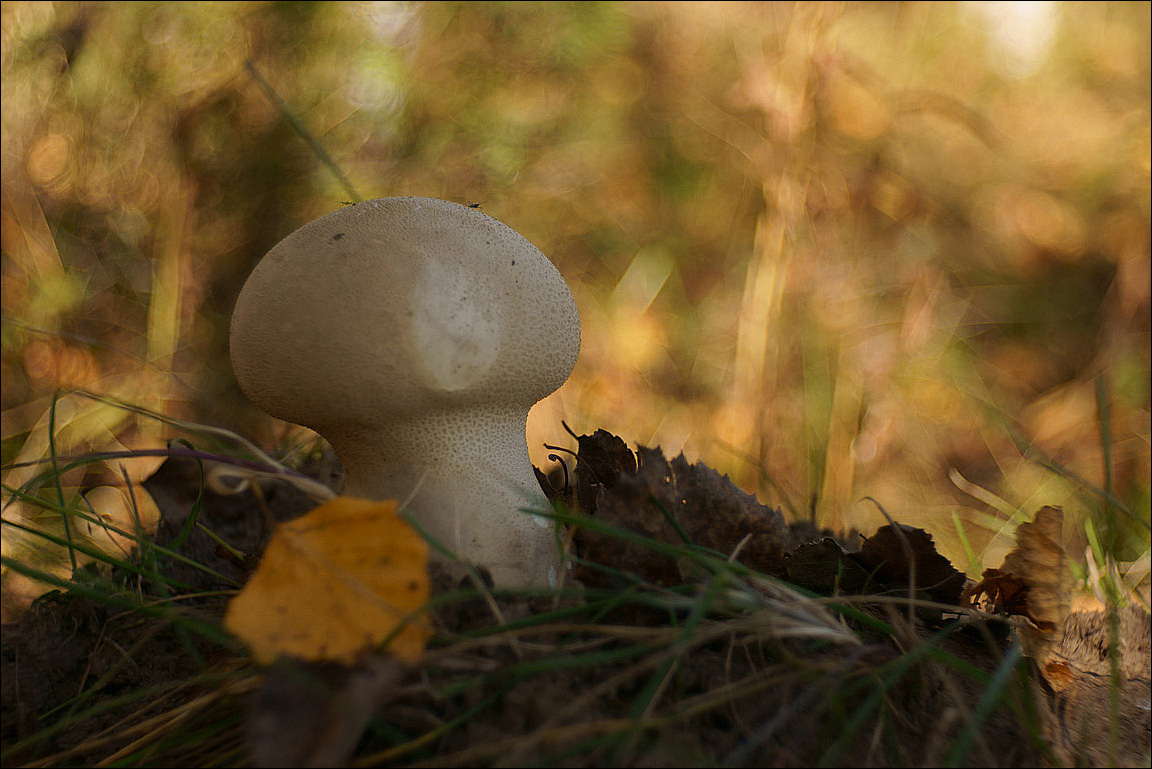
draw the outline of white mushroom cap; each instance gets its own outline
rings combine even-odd
[[[273,248],[255,268],[238,297],[231,324],[231,358],[239,384],[251,400],[273,416],[310,427],[329,439],[348,471],[345,493],[375,499],[409,499],[407,510],[431,536],[469,562],[488,567],[498,585],[542,585],[555,580],[560,563],[551,521],[522,511],[548,509],[528,459],[525,428],[529,408],[562,385],[575,365],[580,343],[579,317],[572,295],[555,266],[525,238],[478,210],[438,199],[408,197],[373,200],[343,208],[298,229]]]

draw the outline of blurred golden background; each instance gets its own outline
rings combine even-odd
[[[302,432],[259,413],[239,394],[227,360],[230,307],[254,263],[287,233],[353,199],[416,194],[473,203],[526,236],[555,262],[572,287],[583,321],[583,353],[569,384],[531,413],[529,440],[535,463],[549,465],[543,442],[573,445],[560,420],[582,434],[598,429],[707,463],[793,517],[868,533],[884,520],[870,496],[895,518],[927,528],[962,571],[1000,564],[1014,524],[1047,503],[1066,507],[1068,548],[1082,568],[1093,535],[1130,584],[1148,583],[1150,452],[1150,5],[1146,3],[65,3],[4,2],[2,12],[3,239],[2,410],[5,516],[51,527],[51,516],[29,503],[45,456],[160,448],[181,429],[122,403],[196,424],[230,428],[281,452],[303,444]],[[161,460],[151,457],[88,464],[62,475],[61,496],[86,499],[98,516],[120,516],[134,486]],[[5,556],[20,553],[21,538],[4,526]],[[121,403],[70,393],[76,387]]]

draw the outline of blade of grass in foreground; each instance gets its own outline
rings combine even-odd
[[[63,508],[65,504],[64,495],[56,460],[57,454],[55,443],[56,423],[56,410],[59,397],[59,393],[54,393],[50,408],[48,434],[50,459],[53,472],[53,478],[59,506]],[[68,516],[62,514],[61,519],[63,524],[66,543],[73,572],[77,570],[78,566]]]
[[[173,582],[154,571],[130,566],[127,562],[115,558],[102,551],[75,544],[77,550],[98,560],[136,573],[164,584],[170,584]],[[151,550],[189,565],[216,579],[226,582],[233,582],[225,576],[210,567],[189,558],[169,548],[149,542],[146,544]],[[64,541],[44,531],[9,520],[4,520],[2,524],[19,529],[58,545],[63,545]],[[62,510],[42,500],[36,500],[42,503],[46,509],[54,511],[62,515],[76,515],[85,520],[90,520],[86,514],[66,508]],[[128,537],[129,533],[117,527],[101,522],[111,532]],[[174,587],[184,587],[178,583],[173,583]],[[10,490],[8,486],[4,490]]]
[[[1118,538],[1116,514],[1109,499],[1115,498],[1114,477],[1112,462],[1111,420],[1107,389],[1103,374],[1096,376],[1095,393],[1099,432],[1102,454],[1102,469],[1104,477],[1103,515],[1102,517],[1106,534],[1106,541],[1102,543],[1109,554],[1116,553]]]
[[[851,708],[852,716],[841,731],[839,736],[818,759],[817,765],[823,766],[835,765],[843,752],[850,747],[852,739],[879,707],[890,689],[932,650],[937,648],[941,642],[961,626],[960,622],[952,622],[917,646],[881,668],[879,682],[865,698]]]
[[[154,606],[107,593],[83,584],[69,581],[27,565],[15,559],[0,555],[0,565],[23,575],[57,588],[66,593],[74,594],[100,603],[168,621],[195,631],[207,638],[238,652],[241,648],[232,637],[216,624],[204,622],[186,617],[171,609]]]
[[[165,583],[173,588],[187,590],[189,586],[176,580],[171,579],[137,566],[129,562],[114,558],[95,548],[91,548],[75,543],[73,546],[75,550],[95,560],[100,561],[132,574]],[[65,546],[66,541],[45,532],[11,521],[5,520],[2,524],[30,533],[56,545]]]
[[[1022,658],[1021,646],[1014,643],[999,665],[992,679],[982,693],[972,718],[967,724],[945,759],[943,765],[947,767],[955,767],[965,764],[973,742],[980,729],[1000,704],[1006,688],[1012,679]]]

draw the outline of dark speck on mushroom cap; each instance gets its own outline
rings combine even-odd
[[[428,409],[486,404],[492,398],[524,410],[563,384],[575,363],[580,344],[579,317],[569,289],[552,263],[521,235],[479,210],[439,199],[410,197],[373,200],[337,210],[297,230],[275,246],[255,268],[238,299],[232,322],[232,359],[240,385],[254,402],[275,416],[319,429],[355,414],[389,419]]]

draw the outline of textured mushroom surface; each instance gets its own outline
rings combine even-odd
[[[548,509],[528,459],[525,431],[528,409],[564,383],[575,364],[580,344],[579,317],[571,293],[555,266],[524,237],[478,210],[438,199],[408,197],[373,200],[343,208],[300,228],[272,249],[253,270],[236,304],[231,326],[231,357],[239,384],[252,401],[274,416],[315,429],[330,441],[349,472],[345,493],[376,499],[397,498],[431,536],[472,563],[488,567],[499,585],[546,584],[559,566],[551,521],[522,511]]]

